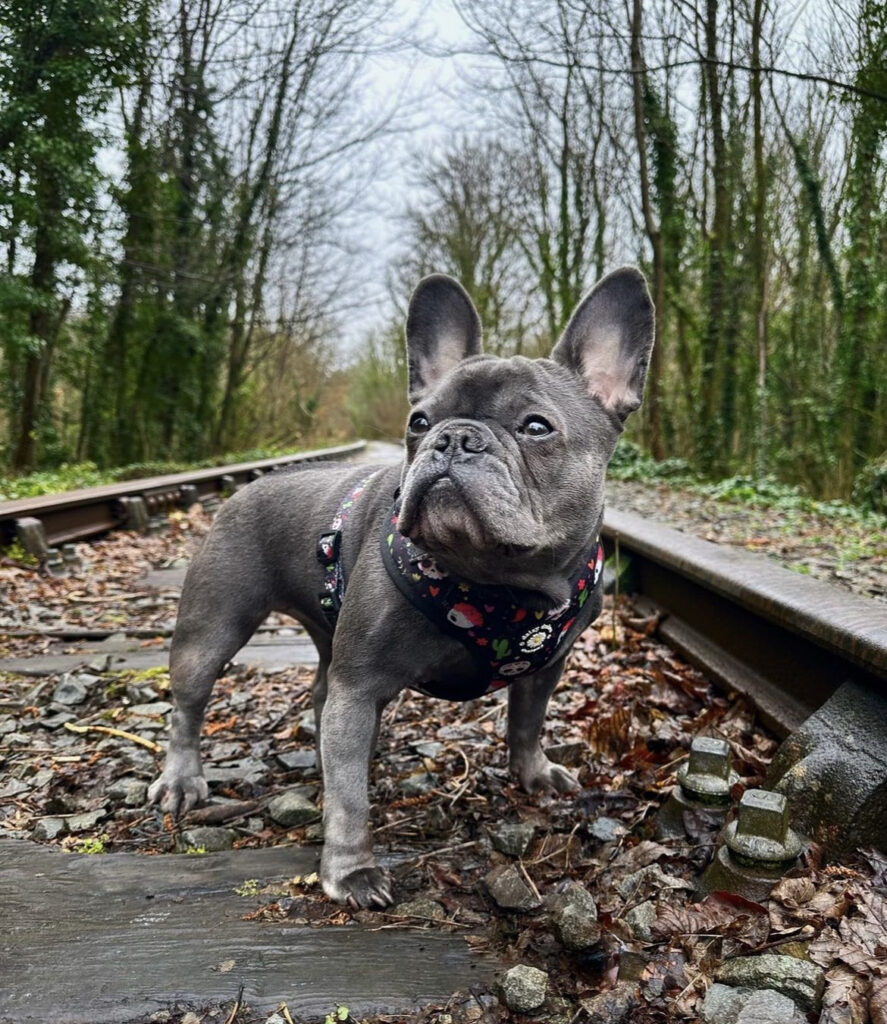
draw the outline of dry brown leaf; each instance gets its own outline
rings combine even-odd
[[[795,909],[810,902],[817,891],[812,880],[806,876],[801,878],[784,878],[777,884],[771,892],[771,898],[776,899],[791,909]]]
[[[673,856],[673,851],[661,844],[648,840],[644,840],[636,845],[623,851],[615,860],[612,865],[614,872],[623,875],[628,875],[649,865],[662,858]]]
[[[871,981],[869,1005],[869,1012],[871,1019],[871,1024],[887,1024],[887,976],[874,977]]]
[[[766,942],[770,931],[769,917],[764,907],[737,897],[728,898],[728,894],[712,894],[704,902],[682,907],[666,904],[658,904],[656,918],[649,928],[654,939],[667,939],[677,935],[716,935],[729,936],[741,945],[753,948]]]
[[[822,1008],[819,1024],[865,1024],[867,1019],[866,1004],[866,981],[845,966],[838,965],[826,973],[826,986],[823,997]]]

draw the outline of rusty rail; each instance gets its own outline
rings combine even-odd
[[[348,458],[365,449],[365,441],[242,463],[196,470],[43,496],[0,502],[0,540],[9,544],[20,532],[23,521],[38,521],[49,546],[96,535],[132,522],[134,508],[139,507],[148,517],[200,500],[230,492],[261,475],[292,464]]]
[[[883,605],[783,568],[756,553],[710,543],[627,512],[608,511],[605,520],[605,542],[611,555],[618,539],[620,555],[628,563],[625,586],[641,594],[641,605],[662,616],[658,631],[664,639],[726,689],[744,694],[754,702],[766,723],[782,735],[792,731],[849,679],[887,695],[887,609]]]

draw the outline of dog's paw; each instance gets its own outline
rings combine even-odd
[[[328,897],[339,903],[347,904],[353,908],[383,909],[393,903],[390,878],[386,870],[378,867],[356,869],[339,880],[324,878],[322,882],[324,891]]]
[[[577,793],[581,788],[578,782],[571,773],[561,766],[554,763],[540,753],[538,757],[534,758],[531,763],[514,765],[512,769],[524,790],[530,793],[546,790],[564,794]]]
[[[161,811],[171,813],[175,818],[183,815],[199,804],[207,800],[209,793],[208,784],[201,774],[182,774],[166,769],[150,786],[148,792],[148,804],[160,804]]]

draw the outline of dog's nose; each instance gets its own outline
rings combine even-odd
[[[451,424],[435,438],[434,447],[441,453],[449,452],[454,453],[459,450],[469,453],[479,453],[485,451],[487,447],[487,442],[481,430],[470,424]]]

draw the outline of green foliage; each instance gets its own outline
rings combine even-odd
[[[100,836],[84,838],[77,841],[72,848],[72,852],[81,854],[94,855],[104,854],[106,851],[106,844],[110,838],[104,834]]]
[[[36,568],[39,564],[39,560],[23,548],[18,539],[4,549],[0,549],[5,557],[24,566],[31,568]]]
[[[853,501],[862,508],[887,516],[887,454],[877,459],[873,459],[865,465],[858,475],[854,483],[852,495]]]
[[[101,473],[92,461],[70,465],[64,464],[56,469],[37,472],[22,476],[0,477],[0,501],[11,500],[98,486],[110,482],[106,474]]]
[[[344,1024],[352,1019],[348,1007],[341,1005],[337,1005],[336,1010],[327,1014],[325,1019],[324,1024]]]
[[[608,467],[608,474],[616,479],[633,480],[648,482],[687,482],[695,479],[689,464],[685,459],[673,458],[657,461],[637,444],[626,439],[622,439],[617,446]]]

